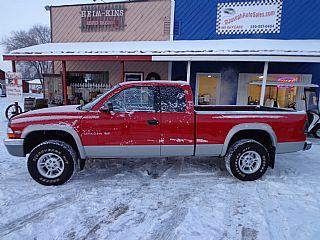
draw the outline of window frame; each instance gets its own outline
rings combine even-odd
[[[141,86],[137,85],[139,86],[133,86],[123,89],[114,95],[107,99],[103,105],[104,106],[113,98],[119,96],[119,94],[124,93],[124,91],[135,88],[146,88],[151,89],[151,91],[153,92],[154,104],[153,102],[154,109],[152,110],[127,110],[124,104],[124,111],[113,111],[117,113],[134,112],[159,112],[160,110],[160,99],[158,87],[150,86]]]
[[[178,86],[160,86],[158,87],[159,95],[160,105],[159,107],[161,114],[162,112],[167,113],[184,113],[188,112],[188,108],[186,96],[185,90],[182,87]],[[181,91],[184,95],[184,102],[185,106],[183,110],[184,111],[163,111],[162,108],[162,103],[163,101],[161,95],[161,88],[175,88]]]
[[[141,79],[137,81],[144,81],[144,72],[124,72],[124,82],[135,82],[133,81],[129,81],[127,80],[127,76],[134,75],[138,75],[142,78]]]

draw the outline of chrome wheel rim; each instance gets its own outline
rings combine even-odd
[[[238,163],[239,168],[243,173],[248,174],[252,174],[258,171],[258,170],[261,166],[262,162],[261,155],[254,151],[247,151],[240,156]]]
[[[64,162],[62,158],[58,155],[53,153],[46,153],[40,157],[37,163],[37,168],[39,172],[42,176],[50,179],[59,177],[63,172],[64,170]]]

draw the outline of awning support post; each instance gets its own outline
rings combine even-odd
[[[191,61],[188,61],[187,64],[187,83],[190,84],[191,72]]]
[[[264,105],[264,101],[266,88],[267,78],[268,72],[268,68],[269,62],[265,62],[264,67],[263,75],[263,79],[261,89],[260,99],[259,106],[263,106]]]
[[[120,82],[123,82],[124,80],[124,61],[121,61],[120,64]]]
[[[55,63],[53,60],[51,63],[51,69],[53,75],[55,72]]]
[[[67,105],[67,98],[68,100],[67,91],[67,76],[66,61],[62,61],[62,77],[63,93],[63,101],[64,105]]]
[[[12,72],[16,72],[16,62],[14,61],[12,61]]]
[[[172,79],[172,61],[169,61],[168,64],[168,80],[171,81]]]

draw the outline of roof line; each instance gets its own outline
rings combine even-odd
[[[233,61],[256,62],[263,62],[267,61],[272,62],[301,62],[320,63],[320,56],[312,56],[290,55],[162,55],[158,56],[144,55],[24,55],[18,54],[16,55],[4,55],[2,60],[9,61],[153,61],[157,62],[164,61],[162,62],[173,61]]]
[[[18,54],[16,55],[3,55],[3,60],[6,61],[152,61],[152,56],[138,55],[119,55],[121,56],[115,55],[24,55]]]
[[[309,56],[303,55],[305,56],[291,55],[221,55],[212,56],[205,55],[199,56],[190,56],[184,55],[186,56],[153,56],[152,61],[191,61],[195,62],[198,61],[222,61],[245,62],[296,62],[307,63],[305,62],[312,63],[320,63],[320,56]]]
[[[113,4],[130,3],[141,2],[156,1],[160,1],[158,0],[124,0],[122,1],[115,1],[107,2],[91,3],[83,3],[71,4],[57,5],[53,5],[49,7],[52,8],[50,7],[54,8],[67,7],[80,6],[97,5]]]

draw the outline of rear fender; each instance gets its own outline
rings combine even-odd
[[[240,131],[247,130],[260,130],[267,132],[270,136],[272,143],[273,147],[277,148],[277,138],[275,133],[270,125],[262,123],[246,123],[242,124],[239,124],[233,127],[229,132],[226,138],[221,152],[221,156],[225,156],[226,152],[227,152],[230,141],[234,135]]]

